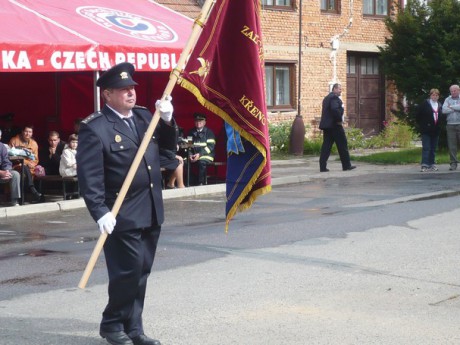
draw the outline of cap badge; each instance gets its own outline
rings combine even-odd
[[[126,72],[121,72],[120,75],[121,79],[128,79],[129,77],[128,78],[128,73]]]

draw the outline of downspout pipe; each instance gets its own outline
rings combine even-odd
[[[298,58],[298,81],[297,104],[297,114],[294,120],[291,128],[290,139],[290,143],[289,150],[291,154],[298,155],[303,155],[305,135],[305,127],[302,116],[301,111],[301,102],[302,80],[302,0],[299,0],[299,34],[298,43],[299,47]]]

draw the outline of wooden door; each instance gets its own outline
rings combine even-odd
[[[349,126],[363,129],[364,135],[374,135],[379,133],[383,127],[384,115],[384,95],[383,78],[380,72],[378,56],[374,54],[370,55],[349,54],[347,57],[347,87],[346,91],[347,103],[346,116],[347,114]]]

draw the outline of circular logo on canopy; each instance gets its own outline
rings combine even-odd
[[[77,13],[84,17],[105,28],[123,35],[149,41],[158,42],[173,42],[177,40],[177,34],[167,25],[159,21],[151,19],[135,14],[130,13],[123,11],[112,9],[93,6],[84,6],[76,9]]]

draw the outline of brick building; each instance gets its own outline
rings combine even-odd
[[[314,128],[321,113],[321,102],[334,82],[342,83],[345,112],[349,125],[363,129],[365,134],[378,133],[382,128],[384,120],[390,116],[390,109],[394,102],[393,91],[380,71],[378,58],[379,54],[378,46],[384,44],[385,37],[388,33],[383,20],[393,12],[394,4],[389,0],[262,0],[262,21],[265,56],[268,115],[271,122],[290,121],[298,114],[298,107],[300,102],[300,114],[306,124]],[[159,2],[194,19],[198,15],[202,1],[198,0],[159,0]],[[301,81],[299,89],[299,66],[301,66]],[[299,35],[299,26],[303,29]]]

